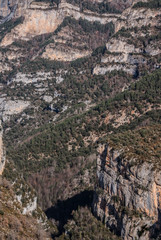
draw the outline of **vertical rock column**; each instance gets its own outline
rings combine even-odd
[[[4,169],[6,157],[5,154],[5,152],[3,144],[3,139],[2,141],[3,135],[3,131],[1,123],[1,120],[0,122],[0,175],[2,175]]]

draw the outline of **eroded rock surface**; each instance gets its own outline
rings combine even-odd
[[[0,175],[2,175],[5,165],[6,158],[5,153],[5,152],[3,144],[3,131],[1,123],[1,120],[0,123]]]
[[[9,120],[12,115],[20,113],[31,104],[28,101],[18,100],[13,101],[11,100],[6,101],[4,98],[1,98],[0,101],[0,116],[2,117],[3,121]]]
[[[153,166],[149,163],[137,164],[133,164],[134,160],[130,161],[122,157],[122,152],[113,150],[108,146],[100,146],[99,150],[100,154],[97,160],[97,173],[98,181],[97,194],[95,194],[94,205],[94,213],[109,227],[122,237],[123,240],[136,239],[140,239],[144,240],[151,239],[150,235],[153,228],[157,223],[160,218],[161,204],[161,184],[160,179],[161,173],[153,170]]]

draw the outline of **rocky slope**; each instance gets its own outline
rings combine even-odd
[[[115,27],[117,33],[107,42],[106,47],[106,53],[102,56],[101,63],[94,68],[93,73],[96,74],[104,74],[115,69],[118,70],[122,70],[132,75],[137,74],[138,69],[144,66],[148,67],[149,63],[149,59],[157,58],[161,54],[160,43],[160,36],[158,39],[158,28],[160,29],[160,9],[154,9],[138,8],[136,9],[132,7],[126,10],[121,15],[125,17],[123,21],[117,20]],[[154,65],[153,68],[159,67],[158,65]]]
[[[101,23],[101,24],[105,24],[113,21],[115,22],[119,16],[111,15],[101,15],[95,14],[94,16],[92,12],[89,12],[81,13],[80,8],[78,8],[68,3],[63,3],[65,2],[60,3],[58,8],[56,8],[48,3],[48,4],[41,2],[37,2],[39,3],[31,2],[33,3],[29,4],[25,11],[21,16],[25,18],[24,22],[12,30],[11,33],[7,34],[2,41],[1,44],[2,47],[9,45],[14,41],[18,39],[28,40],[37,35],[39,35],[54,32],[59,25],[61,24],[65,17],[69,16],[74,18],[77,20],[81,18],[87,20],[91,22],[97,21]]]
[[[124,239],[139,238],[145,239],[159,237],[160,205],[160,184],[158,178],[160,171],[160,141],[155,133],[153,140],[149,136],[153,136],[153,131],[147,136],[146,131],[142,130],[141,134],[145,139],[140,138],[136,141],[138,134],[137,130],[145,126],[146,130],[151,129],[154,124],[159,134],[160,114],[161,83],[160,72],[160,9],[159,0],[153,0],[141,2],[137,1],[89,1],[79,2],[72,0],[58,2],[36,1],[6,1],[0,2],[2,7],[0,26],[0,115],[3,127],[3,141],[0,133],[0,154],[4,156],[3,144],[6,148],[6,164],[2,175],[9,180],[13,188],[13,196],[20,207],[19,217],[36,214],[34,222],[40,220],[36,206],[41,206],[43,210],[55,210],[52,218],[53,224],[58,226],[59,230],[58,236],[63,232],[62,239],[74,238],[81,239],[83,234],[85,238],[90,236],[97,240],[102,237],[102,233],[97,235],[96,226],[107,234],[108,240],[109,234],[95,218],[90,230],[96,234],[87,233],[87,226],[83,227],[83,232],[78,235],[74,230],[77,220],[72,213],[73,209],[82,217],[83,224],[88,224],[84,219],[84,215],[90,220],[86,214],[77,210],[85,193],[94,191],[96,175],[96,150],[99,143],[105,144],[109,136],[117,135],[113,142],[118,143],[121,138],[123,144],[118,146],[110,143],[108,154],[102,148],[98,162],[98,180],[100,187],[95,195],[94,212],[109,227]],[[30,239],[38,237],[38,232],[32,235],[24,230],[25,224],[22,231]],[[77,229],[82,229],[81,220]],[[129,148],[128,154],[121,155]],[[70,207],[75,200],[74,209]],[[8,223],[5,233],[10,229]],[[129,146],[125,145],[129,142],[134,142]],[[64,211],[57,212],[63,206]],[[66,223],[67,231],[63,228]]]
[[[4,240],[7,239],[41,239],[39,238],[46,239],[51,239],[49,234],[48,234],[51,230],[51,228],[46,216],[42,210],[42,209],[38,207],[36,194],[32,187],[27,184],[24,180],[21,174],[19,174],[12,164],[8,162],[6,158],[6,154],[3,143],[3,132],[2,125],[0,125],[0,186],[0,239]],[[12,169],[12,174],[7,173]],[[52,229],[53,233],[56,229]]]
[[[81,11],[80,6],[76,6],[62,1],[56,6],[48,2],[44,2],[26,2],[26,5],[21,4],[21,2],[17,2],[17,9],[14,17],[23,17],[20,23],[15,26],[6,34],[2,38],[0,44],[2,50],[7,47],[8,51],[7,56],[12,54],[12,58],[19,62],[18,59],[24,58],[24,51],[22,47],[17,48],[13,43],[22,40],[24,45],[27,40],[31,40],[35,37],[44,35],[44,39],[47,34],[54,34],[54,36],[50,37],[42,49],[41,49],[29,56],[35,59],[37,56],[51,60],[64,61],[70,61],[91,55],[94,48],[90,46],[95,42],[95,48],[106,43],[106,53],[102,58],[99,64],[94,67],[93,74],[104,74],[115,69],[118,71],[121,70],[133,75],[137,74],[138,66],[146,65],[150,62],[149,57],[153,60],[154,57],[159,56],[160,52],[159,43],[160,45],[160,39],[150,39],[145,41],[144,38],[146,39],[148,34],[155,36],[160,25],[160,11],[156,8],[136,8],[132,7],[136,4],[136,0],[126,9],[121,14],[117,13],[104,13],[100,14],[87,10]],[[83,29],[72,27],[64,25],[65,18],[71,18],[80,21],[80,19],[86,21],[84,24],[88,25],[88,22],[92,24],[98,23],[107,29],[104,34],[99,36],[96,28],[93,32],[94,37],[83,38],[83,35],[87,35],[87,31],[82,35],[82,39],[78,38],[79,33]],[[108,24],[113,24],[116,35],[107,43],[109,36],[113,33]],[[10,62],[6,62],[6,70],[11,70],[13,67]],[[141,28],[148,28],[144,33]],[[54,33],[55,29],[60,30]],[[1,71],[5,71],[3,67]],[[16,12],[18,11],[22,14]]]
[[[17,240],[26,239],[51,239],[49,235],[46,232],[48,226],[49,228],[46,217],[42,210],[37,208],[37,206],[35,206],[31,210],[31,206],[32,202],[30,202],[30,210],[28,206],[28,208],[24,208],[23,206],[24,202],[22,203],[21,201],[20,194],[18,197],[15,193],[15,189],[17,192],[18,188],[16,190],[14,187],[10,182],[5,179],[1,177],[0,180],[0,189],[1,193],[0,200],[0,239],[4,240],[9,239],[19,239]],[[23,198],[23,202],[25,199],[26,198]]]

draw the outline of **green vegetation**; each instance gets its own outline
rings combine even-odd
[[[79,240],[84,239],[99,240],[103,239],[110,240],[119,240],[120,238],[111,233],[104,225],[101,221],[97,220],[91,213],[89,209],[86,207],[84,208],[79,208],[77,211],[73,211],[72,216],[73,216],[72,220],[69,220],[67,224],[65,226],[65,233],[60,236],[61,237],[55,238],[58,240],[73,240],[77,239]]]
[[[150,74],[155,68],[159,67],[160,55],[156,57],[146,53],[147,45],[157,50],[161,38],[160,27],[145,26],[126,29],[122,28],[114,37],[125,38],[126,42],[137,46],[145,52],[142,56],[136,56],[140,61],[138,65],[139,79],[135,79],[122,71],[114,71],[101,76],[92,75],[93,68],[98,64],[104,65],[101,61],[102,55],[106,53],[105,45],[110,36],[114,34],[114,26],[112,22],[107,24],[94,23],[81,19],[77,20],[67,16],[55,32],[35,37],[28,41],[17,41],[7,48],[0,49],[5,60],[3,64],[8,63],[14,70],[0,75],[0,81],[4,83],[3,88],[3,96],[13,100],[18,99],[30,101],[31,105],[21,113],[11,116],[10,121],[3,122],[4,136],[4,142],[7,149],[7,163],[3,175],[15,183],[12,188],[21,199],[24,207],[35,195],[34,188],[38,197],[38,202],[44,210],[53,205],[60,199],[65,201],[85,190],[93,190],[96,179],[96,154],[99,144],[108,142],[116,149],[124,149],[123,157],[128,158],[130,167],[136,164],[141,164],[146,161],[153,164],[154,169],[160,169],[161,141],[161,70],[157,70]],[[73,212],[64,228],[64,233],[56,239],[117,239],[102,223],[96,220],[88,208],[80,208]],[[88,50],[92,52],[91,56],[78,59],[70,63],[59,62],[41,58],[46,46],[51,43],[56,47],[64,49],[76,48],[80,50]],[[67,0],[80,6],[81,11],[91,10],[93,15],[107,13],[119,13],[129,5],[128,1],[122,5],[122,0],[98,3],[74,0]],[[13,82],[8,83],[17,72],[27,73],[26,77],[36,79],[34,83]],[[2,37],[24,19],[18,19],[6,24],[0,28],[0,33]],[[133,7],[145,7],[156,8],[160,7],[160,1],[150,1],[146,3],[137,3]],[[131,217],[139,215],[127,208],[120,208],[120,213],[127,214]],[[8,209],[0,206],[0,219],[4,218]],[[115,194],[112,198],[112,204],[117,205],[122,201]],[[17,58],[9,61],[6,56],[14,51]],[[53,7],[59,4],[59,0],[50,1],[46,0]],[[138,184],[135,188],[146,191],[145,187]],[[36,80],[38,75],[44,72],[44,78]],[[97,194],[102,193],[103,189],[97,188]],[[37,237],[29,235],[32,231],[25,236],[35,239]],[[46,101],[48,95],[53,100]],[[9,218],[9,223],[15,222]],[[6,194],[9,187],[5,187]],[[27,193],[30,198],[25,198]],[[26,180],[29,185],[25,185]]]
[[[129,30],[124,28],[123,26],[118,32],[114,35],[116,38],[120,36],[125,38],[129,38],[133,36],[131,35]]]
[[[140,2],[142,1],[135,3],[137,4],[134,4],[133,8],[149,8],[154,9],[152,8],[156,9],[161,7],[161,0],[150,0],[146,2]]]
[[[0,215],[4,215],[4,211],[2,210],[0,210]]]
[[[115,13],[117,14],[122,12],[119,9],[108,2],[104,1],[100,3],[95,2],[95,3],[87,1],[83,1],[80,5],[80,1],[78,0],[67,0],[68,3],[79,5],[82,11],[87,9],[88,10],[101,14],[108,13]]]
[[[36,2],[43,2],[50,3],[51,6],[55,4],[58,6],[60,2],[60,0],[33,0]]]
[[[83,29],[85,33],[86,32],[88,32],[89,33],[95,31],[105,32],[109,31],[110,33],[111,36],[114,32],[114,24],[112,22],[105,24],[101,24],[98,22],[96,22],[96,21],[91,24],[89,21],[85,20],[84,20],[80,18],[79,23]]]
[[[17,166],[21,169],[31,171],[36,171],[43,168],[48,166],[52,166],[53,161],[57,163],[57,168],[59,171],[66,166],[66,163],[73,164],[75,159],[79,156],[86,156],[92,152],[92,145],[85,149],[82,136],[83,132],[85,134],[86,130],[82,129],[81,134],[76,132],[76,129],[79,125],[78,121],[78,117],[74,117],[69,119],[68,119],[59,124],[55,126],[49,125],[43,127],[42,132],[37,136],[32,138],[32,140],[19,148],[17,155],[14,149],[10,152],[11,159],[13,159]],[[69,141],[71,137],[75,137],[77,143],[74,148],[78,145],[79,147],[78,151],[72,150],[74,151],[69,151],[67,146]],[[71,162],[71,158],[74,160]]]
[[[111,36],[114,32],[114,24],[112,22],[105,24],[100,24],[100,23],[96,21],[92,23],[86,20],[81,18],[78,20],[75,19],[70,17],[66,17],[60,25],[55,32],[56,33],[57,33],[63,28],[67,26],[74,25],[74,27],[79,26],[77,25],[81,26],[82,30],[86,33],[90,33],[93,32],[98,31],[102,33],[109,31]]]
[[[153,163],[156,168],[157,166],[157,169],[160,169],[161,163],[161,124],[155,124],[152,126],[146,126],[141,128],[137,130],[129,130],[125,132],[115,134],[111,136],[108,142],[116,149],[124,149],[124,156],[130,160],[128,161],[132,161],[134,158],[135,160],[135,164],[137,164],[141,162],[148,162]],[[143,186],[138,186],[139,189]]]
[[[84,190],[89,186],[93,187],[95,180],[95,157],[89,157],[92,153],[96,153],[96,149],[99,143],[105,143],[111,134],[111,139],[116,136],[116,144],[118,134],[123,134],[131,136],[135,135],[134,130],[143,126],[151,126],[156,123],[159,124],[161,123],[160,115],[161,111],[157,110],[160,105],[161,83],[160,85],[161,78],[160,69],[151,74],[148,74],[138,81],[132,84],[127,91],[118,94],[113,98],[103,101],[88,111],[84,112],[76,112],[68,116],[65,112],[61,115],[57,122],[44,124],[39,128],[34,129],[30,124],[28,130],[24,128],[25,125],[19,124],[6,134],[4,139],[7,147],[7,157],[10,162],[14,161],[15,168],[24,175],[28,182],[36,189],[41,206],[44,208],[56,202],[58,198],[64,199],[64,192],[67,187],[69,192],[77,193]],[[126,111],[131,121],[116,128],[114,124],[117,117],[118,111]],[[8,166],[3,175],[9,178],[13,175],[12,166],[9,170]],[[87,171],[90,173],[89,183],[84,182],[84,176]],[[136,109],[138,115],[133,116],[132,109]],[[65,89],[70,89],[74,82],[74,78],[69,86]],[[84,86],[84,84],[80,84],[79,87],[73,87],[73,90]],[[105,122],[109,116],[113,116],[109,122]],[[151,106],[151,109],[146,114],[147,106]],[[121,140],[126,142],[126,137],[120,137]],[[79,187],[74,185],[75,181],[79,183]],[[158,148],[154,156],[158,156]],[[15,141],[16,138],[22,143]],[[157,157],[156,161],[161,161]],[[143,154],[134,153],[142,156]],[[143,150],[138,148],[138,151]],[[13,120],[13,127],[15,123]],[[14,140],[16,144],[13,145]]]
[[[96,12],[100,14],[109,13],[117,13],[115,14],[121,13],[121,11],[117,9],[109,3],[104,1],[100,3],[98,3],[92,4],[91,2],[87,1],[83,1],[82,7],[84,8],[82,9],[87,9],[91,11]]]
[[[128,107],[129,105],[133,105],[140,111],[142,111],[142,109],[146,103],[156,104],[160,104],[161,102],[161,70],[159,70],[149,75],[144,76],[140,81],[134,83],[130,86],[129,90],[123,92],[117,95],[112,99],[106,101],[97,106],[92,110],[90,111],[96,111],[100,114],[107,110],[112,111],[116,109],[118,109],[123,106]]]
[[[56,61],[52,61],[47,59],[39,58],[37,58],[36,61],[31,61],[33,60],[29,61],[27,60],[22,68],[22,72],[33,72],[33,73],[40,70],[40,69],[43,70],[48,71],[52,70],[56,70],[63,66],[65,64],[62,62]]]
[[[55,83],[55,79],[45,81],[48,82],[48,86],[50,86],[50,90],[49,94],[54,97],[54,92],[56,91],[61,95],[57,98],[58,102],[53,104],[53,107],[60,110],[60,117],[56,120],[61,122],[63,118],[69,117],[72,115],[77,115],[87,111],[88,104],[96,104],[100,101],[104,100],[117,93],[121,89],[123,85],[129,82],[129,76],[122,72],[114,73],[114,72],[104,76],[92,76],[90,72],[85,78],[83,75],[73,74],[70,72],[64,76],[64,81],[59,84]],[[50,105],[48,103],[42,102],[40,104],[40,100],[35,94],[36,89],[30,84],[25,86],[16,84],[14,88],[7,88],[7,96],[18,96],[25,100],[29,98],[35,103],[33,107],[25,110],[25,112],[29,117],[24,119],[19,123],[15,124],[16,119],[19,119],[20,115],[18,115],[10,121],[9,126],[7,121],[3,128],[11,128],[7,135],[7,141],[11,146],[14,140],[15,144],[19,138],[22,142],[26,138],[35,133],[35,129],[34,124],[39,124],[41,126],[49,122],[52,118],[56,116],[56,113],[49,110]],[[81,59],[73,62],[71,64],[74,71],[87,67],[88,59]],[[69,105],[69,108],[65,112],[61,112],[64,105]],[[37,106],[38,104],[39,108],[38,111],[35,111],[34,106]],[[84,102],[89,99],[89,103]],[[36,116],[33,120],[33,115]]]
[[[142,116],[148,103],[149,104],[157,105],[161,103],[161,78],[160,69],[153,74],[145,76],[139,81],[131,85],[131,87],[126,91],[117,95],[117,96],[110,100],[105,101],[95,107],[91,110],[81,115],[76,115],[60,122],[55,125],[51,124],[44,125],[42,128],[38,129],[31,133],[29,133],[31,139],[17,148],[9,147],[7,153],[9,158],[14,160],[15,164],[21,169],[25,169],[25,172],[30,171],[34,171],[48,166],[52,166],[53,162],[56,162],[57,170],[59,170],[65,167],[66,163],[71,164],[79,156],[86,156],[91,153],[94,146],[91,142],[88,147],[85,147],[84,137],[90,137],[90,133],[94,132],[100,136],[102,132],[113,131],[117,130],[110,124],[106,125],[101,119],[104,113],[108,111],[114,114],[118,109],[130,107],[130,105],[132,110],[135,107]],[[69,143],[73,145],[72,150],[68,150]],[[124,125],[123,130],[128,129],[130,125]],[[159,120],[156,112],[155,118]],[[147,119],[149,115],[145,115]],[[136,126],[134,122],[132,126]],[[121,126],[117,131],[121,130]]]

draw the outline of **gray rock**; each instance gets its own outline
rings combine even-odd
[[[154,172],[152,169],[152,164],[146,163],[130,167],[129,161],[119,155],[119,151],[115,151],[109,147],[105,146],[100,153],[97,159],[97,173],[99,189],[102,188],[102,191],[96,191],[93,203],[93,210],[96,216],[98,216],[103,222],[105,219],[105,224],[116,232],[120,234],[123,240],[137,239],[148,240],[149,239],[149,228],[150,230],[156,221],[157,223],[159,216],[159,212],[161,209],[161,172]]]

